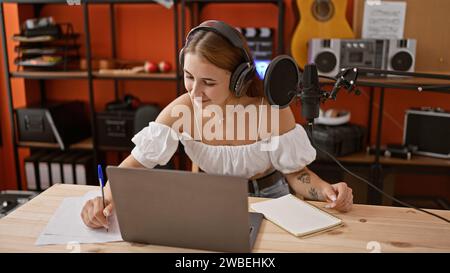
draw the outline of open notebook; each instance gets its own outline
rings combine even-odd
[[[251,208],[257,212],[264,214],[265,218],[286,230],[296,236],[303,236],[322,231],[338,226],[342,224],[342,220],[296,197],[290,194],[278,198],[251,204]]]

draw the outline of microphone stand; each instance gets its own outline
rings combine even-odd
[[[381,180],[382,168],[380,161],[381,132],[382,126],[382,119],[384,96],[384,88],[386,87],[406,89],[411,89],[420,92],[426,91],[431,92],[440,92],[450,94],[450,80],[450,75],[440,74],[424,73],[408,72],[385,70],[366,68],[343,68],[335,78],[319,75],[319,78],[331,79],[336,81],[333,89],[331,92],[321,91],[322,103],[328,99],[336,100],[337,94],[341,88],[347,89],[347,91],[352,92],[357,82],[358,74],[361,73],[375,75],[388,75],[405,76],[418,78],[435,79],[445,80],[449,81],[449,84],[445,85],[421,85],[399,84],[377,84],[381,88],[376,139],[375,154],[375,159],[371,169],[372,177],[372,182],[377,186],[382,189],[383,184]],[[377,204],[381,204],[381,196],[377,194],[369,194],[370,203]],[[357,88],[354,92],[358,95],[359,91]],[[374,86],[369,84],[368,84],[368,86]],[[311,131],[311,138],[312,136],[312,129]]]

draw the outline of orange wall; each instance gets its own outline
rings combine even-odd
[[[5,124],[8,118],[8,112],[6,96],[4,84],[5,84],[4,75],[3,60],[1,60],[0,69],[0,121],[1,119],[0,128],[0,136],[1,140],[0,151],[0,184],[4,185],[6,177],[5,170],[5,160],[6,156],[5,145],[8,146],[9,142],[4,142],[8,140],[4,138],[7,136],[5,132],[9,124]],[[3,50],[3,48],[0,44],[0,50]]]
[[[15,167],[13,159],[12,161],[13,153],[11,134],[11,125],[9,121],[9,115],[7,93],[5,83],[5,77],[4,73],[5,69],[3,65],[3,55],[2,53],[1,66],[1,71],[0,80],[1,84],[0,89],[0,107],[1,127],[2,139],[3,143],[0,149],[0,189],[9,188],[14,188],[16,179],[14,171]],[[18,25],[19,15],[16,5],[4,4],[4,13],[7,14],[5,21],[7,28],[7,37],[10,37],[14,32],[18,30],[16,27]],[[22,82],[13,81],[11,84],[12,88],[17,88],[17,94],[16,101],[24,101],[24,87]],[[8,50],[12,52],[12,46],[8,43]],[[14,58],[9,58],[10,63]],[[1,50],[4,49],[0,46]]]
[[[9,113],[4,73],[2,73],[0,78],[1,84],[0,94],[1,96],[0,103],[3,144],[0,154],[0,165],[2,165],[2,173],[0,173],[0,189],[12,189],[16,188],[16,181],[15,166],[13,158],[13,151],[11,135],[11,125],[9,121]],[[11,87],[13,91],[13,102],[14,108],[23,107],[38,100],[38,95],[36,92],[36,82],[28,81],[21,79],[13,79],[11,82]],[[15,4],[4,4],[4,9],[6,29],[6,37],[8,38],[19,32],[19,22],[31,17],[33,13],[30,6],[19,7]],[[15,55],[14,53],[14,44],[8,40],[9,63],[11,71],[16,69],[14,62]],[[29,149],[18,149],[19,160],[22,160],[29,155]],[[23,179],[24,168],[22,163],[20,166]],[[3,53],[1,63],[4,72],[3,61]],[[24,188],[25,182],[22,178],[22,187]]]
[[[119,58],[156,61],[167,60],[173,64],[178,59],[174,52],[173,21],[173,12],[157,5],[117,5],[116,13],[117,31],[117,50]],[[447,96],[435,93],[417,94],[411,91],[406,91],[390,89],[386,91],[382,143],[401,142],[404,110],[414,106],[432,106],[450,109],[450,101]],[[214,4],[204,8],[201,19],[221,19],[237,26],[267,26],[277,29],[277,7],[267,4],[248,4],[236,5]],[[175,82],[122,81],[120,85],[120,94],[132,93],[147,102],[155,102],[163,106],[169,103],[175,96]],[[107,5],[90,5],[90,14],[91,41],[94,57],[104,58],[110,56],[109,10]],[[74,80],[68,81],[46,81],[47,96],[52,99],[77,99],[88,100],[87,80]],[[352,121],[359,124],[366,124],[369,101],[367,90],[363,89],[363,94],[358,97],[341,92],[336,102],[326,102],[325,109],[333,107],[350,109],[352,113]],[[82,7],[59,5],[45,5],[41,15],[51,15],[59,22],[72,22],[76,32],[82,33],[79,41],[82,45],[80,53],[85,56]],[[13,169],[13,164],[10,159],[12,154],[9,124],[2,122],[3,145],[0,149],[0,180],[0,188],[13,188],[15,184],[14,173],[4,171]],[[113,82],[96,80],[94,84],[95,96],[95,107],[97,111],[103,110],[105,103],[113,99]],[[13,84],[16,105],[24,105],[30,97],[36,96],[33,84],[28,81],[14,80]],[[290,39],[296,25],[292,1],[285,0],[286,7],[285,26],[285,51],[289,53]],[[18,31],[19,13],[15,5],[7,4],[7,18],[8,38]],[[2,121],[8,120],[3,74],[2,73],[1,106]],[[449,177],[444,177],[441,186],[450,197]],[[347,16],[351,22],[352,6],[353,1],[349,1]],[[297,117],[301,116],[298,105],[292,107]],[[12,63],[12,41],[7,41]],[[20,16],[24,18],[28,10],[23,10],[21,5]],[[378,100],[376,95],[373,109],[377,110]],[[24,155],[27,149],[20,149]],[[376,139],[373,134],[372,142]],[[375,118],[378,112],[374,112]]]

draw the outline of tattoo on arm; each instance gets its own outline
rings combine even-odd
[[[319,200],[319,195],[316,189],[312,187],[311,187],[308,192],[310,196],[311,199],[314,200]]]
[[[306,172],[304,172],[300,174],[297,178],[297,180],[298,180],[305,184],[309,184],[311,183],[311,179],[310,175]]]

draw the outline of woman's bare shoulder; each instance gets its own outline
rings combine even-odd
[[[276,135],[281,135],[290,131],[295,128],[296,124],[295,118],[293,113],[290,107],[288,106],[284,108],[279,108],[275,106],[270,105],[266,98],[264,98],[263,104],[267,110],[267,125],[269,129],[271,135],[275,136]]]
[[[179,113],[183,111],[191,111],[192,109],[192,104],[188,93],[184,93],[186,94],[181,95],[175,99],[162,110],[155,121],[158,123],[163,124],[169,126],[169,127],[173,125],[175,121],[176,121],[181,117],[176,113]]]

